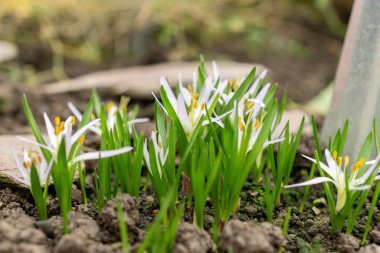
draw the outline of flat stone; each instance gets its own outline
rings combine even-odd
[[[12,152],[13,150],[19,157],[22,161],[22,154],[24,149],[29,149],[33,151],[39,151],[38,148],[30,144],[28,144],[16,138],[16,136],[10,135],[2,135],[0,138],[0,184],[20,188],[27,188],[25,186],[13,178],[16,177],[22,177],[18,169],[17,169],[15,161],[13,157]],[[35,138],[31,135],[24,135],[23,137],[33,140]]]
[[[117,95],[120,94],[126,94],[135,98],[153,98],[150,92],[158,93],[160,86],[159,81],[161,76],[165,76],[173,87],[178,83],[178,74],[181,73],[182,82],[186,84],[192,82],[193,73],[197,71],[198,62],[168,62],[145,66],[139,66],[95,72],[88,74],[69,80],[42,85],[38,92],[45,94],[57,94],[85,90],[92,90],[93,88],[102,89],[107,89],[107,92]],[[260,65],[249,63],[227,62],[217,62],[219,69],[224,79],[233,79],[249,73],[255,65],[257,69],[257,73],[265,68]],[[211,74],[211,63],[205,65]]]
[[[13,59],[18,55],[18,51],[17,47],[13,44],[9,42],[4,41],[0,41],[0,62],[5,62]]]
[[[302,110],[298,109],[293,109],[291,110],[284,110],[281,123],[280,122],[281,126],[285,126],[286,122],[289,121],[289,129],[290,133],[292,133],[296,134],[298,131],[301,122],[303,117],[305,117],[305,123],[303,131],[303,135],[306,136],[312,136],[313,134],[311,119],[311,115]]]

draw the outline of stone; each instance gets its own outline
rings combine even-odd
[[[38,148],[22,141],[11,135],[2,135],[0,138],[0,183],[3,185],[11,186],[11,187],[27,189],[27,187],[16,180],[15,181],[15,177],[21,177],[21,174],[17,168],[15,161],[13,157],[12,152],[13,151],[19,156],[20,160],[23,159],[22,156],[23,149],[27,148],[33,151],[38,151]],[[31,135],[26,135],[22,136],[29,139],[34,140],[34,137]]]
[[[21,212],[14,212],[4,219],[0,220],[0,253],[10,252],[29,253],[35,253],[39,252],[44,253],[48,251],[45,245],[47,240],[46,235],[42,231],[35,228],[34,225],[34,221],[31,217],[27,216]]]
[[[122,94],[126,94],[135,98],[153,99],[151,92],[158,94],[160,86],[159,81],[161,76],[165,76],[171,85],[176,85],[178,80],[178,74],[181,73],[183,83],[192,83],[193,73],[197,71],[198,62],[168,62],[144,66],[138,66],[97,72],[88,74],[69,80],[46,84],[42,86],[39,92],[45,94],[55,94],[85,90],[91,90],[95,88],[100,90],[107,89],[107,92],[117,95]],[[248,74],[255,65],[258,73],[265,68],[257,64],[233,62],[218,62],[218,66],[225,79],[233,79],[242,74]],[[211,64],[207,63],[206,67],[211,70]]]
[[[263,223],[259,225],[249,222],[244,222],[237,220],[233,220],[228,223],[225,226],[219,237],[219,249],[223,252],[229,252],[230,250],[233,252],[260,253],[266,253],[277,252],[284,243],[284,238],[283,240],[281,229],[269,223]]]
[[[215,252],[216,247],[210,235],[205,231],[196,226],[189,223],[181,223],[178,229],[174,246],[173,253],[191,253],[193,252],[202,253]]]
[[[4,41],[0,41],[0,63],[3,62],[5,62],[13,59],[18,55],[18,51],[17,47],[13,44],[9,42]]]
[[[380,231],[376,229],[374,230],[372,230],[369,235],[370,235],[370,236],[372,239],[374,243],[379,244],[380,244]]]
[[[139,212],[137,203],[136,199],[128,194],[122,194],[114,199],[107,201],[106,206],[103,208],[98,217],[98,223],[102,230],[103,235],[102,240],[108,242],[114,242],[120,240],[120,231],[118,218],[117,213],[117,203],[120,202],[124,213],[125,224],[128,229],[128,237],[131,244],[143,240],[144,232],[136,226],[139,220]]]
[[[360,248],[361,249],[357,252],[360,253],[380,253],[380,246],[375,244],[371,244]]]
[[[360,240],[351,235],[341,233],[338,240],[337,251],[340,253],[353,253],[360,248]]]

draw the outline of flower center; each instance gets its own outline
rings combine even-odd
[[[112,102],[108,103],[108,104],[106,108],[107,113],[109,113],[112,109],[114,107],[114,103]]]
[[[64,130],[65,126],[65,122],[61,120],[61,118],[57,116],[55,119],[55,132],[56,136],[60,136],[58,135]],[[76,118],[73,116],[71,116],[71,124],[74,125],[76,124]]]

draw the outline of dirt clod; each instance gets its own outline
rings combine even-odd
[[[139,220],[139,213],[138,209],[137,200],[128,194],[123,194],[113,200],[108,201],[103,209],[99,215],[98,219],[98,223],[102,230],[102,241],[107,242],[115,242],[120,240],[120,235],[118,219],[117,214],[117,203],[120,202],[123,210],[124,214],[125,223],[128,229],[128,236],[131,244],[141,240],[144,236],[144,232],[136,226]]]
[[[269,223],[263,223],[259,225],[249,222],[242,222],[238,220],[232,220],[225,226],[219,238],[219,247],[222,252],[228,252],[230,249],[233,252],[262,253],[267,253],[276,252],[284,242],[281,232],[279,228]]]
[[[371,244],[369,245],[368,245],[364,247],[360,248],[361,249],[357,252],[360,253],[380,253],[380,246],[379,246],[375,244]]]
[[[351,235],[341,233],[338,240],[337,251],[341,253],[353,253],[360,248],[360,240]]]
[[[370,235],[370,236],[372,239],[374,243],[379,244],[380,244],[380,231],[377,229],[379,228],[372,230],[369,235]]]
[[[175,253],[188,253],[195,252],[202,253],[215,252],[216,247],[212,240],[210,235],[206,232],[195,226],[189,223],[182,223],[179,227],[177,233],[176,239],[173,251]]]
[[[15,212],[6,218],[0,221],[0,253],[10,252],[31,253],[35,253],[39,252],[43,253],[48,252],[47,248],[45,247],[46,237],[44,233],[34,227],[34,220],[22,213],[18,212]]]

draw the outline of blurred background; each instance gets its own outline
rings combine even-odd
[[[18,97],[14,98],[12,94],[24,92],[38,93],[42,84],[71,78],[98,71],[140,65],[149,65],[161,62],[198,60],[201,53],[207,61],[213,60],[222,61],[227,60],[265,65],[271,70],[271,78],[278,83],[280,91],[287,90],[290,99],[297,103],[307,103],[333,80],[353,2],[353,0],[194,0],[115,0],[106,2],[102,0],[0,0],[0,81],[0,117],[5,120],[0,128],[0,133],[7,132],[13,125],[7,126],[7,115],[16,115],[19,111]],[[41,110],[50,108],[51,99],[38,97],[34,100],[35,104],[45,102]]]

